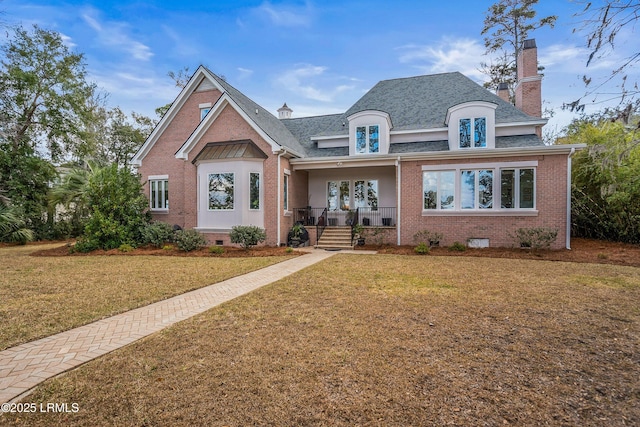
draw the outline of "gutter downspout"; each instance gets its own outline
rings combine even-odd
[[[571,244],[570,246],[571,238],[571,196],[572,164],[572,157],[575,153],[575,148],[572,148],[568,156],[567,161],[567,194],[566,233],[566,249],[571,250]]]
[[[281,201],[282,193],[281,185],[282,186],[281,161],[282,156],[287,153],[286,149],[281,148],[277,158],[277,172],[278,176],[277,181],[278,185],[277,196],[277,247],[279,247],[281,243],[281,212],[280,210],[282,205]]]
[[[400,156],[398,156],[396,161],[397,177],[397,183],[396,187],[397,195],[397,215],[396,219],[397,237],[397,245],[400,246],[401,244],[401,220],[400,222],[401,214],[401,167]]]

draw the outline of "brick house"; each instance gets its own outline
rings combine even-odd
[[[537,49],[533,40],[527,40],[518,60],[518,82],[514,105],[508,102],[508,92],[502,88],[494,95],[458,72],[381,81],[344,113],[315,117],[291,118],[292,111],[285,103],[276,117],[204,67],[197,70],[134,158],[149,198],[154,219],[203,232],[212,243],[229,244],[229,232],[233,225],[256,225],[266,229],[268,246],[285,243],[291,226],[299,221],[306,225],[312,244],[325,227],[339,227],[356,222],[389,244],[412,244],[414,233],[426,229],[443,234],[441,243],[468,242],[482,246],[512,246],[512,234],[519,227],[549,227],[559,230],[555,248],[569,247],[571,154],[582,146],[570,145],[544,146],[540,137],[545,120],[541,118],[541,77],[537,71]]]

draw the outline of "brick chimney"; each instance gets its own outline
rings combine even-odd
[[[508,83],[504,82],[500,83],[499,82],[497,89],[496,94],[503,100],[507,102],[511,102],[509,90]]]
[[[528,115],[542,118],[541,84],[542,76],[538,74],[537,46],[534,39],[529,39],[524,41],[522,49],[517,58],[517,83],[515,89],[515,106]]]
[[[277,110],[279,115],[279,119],[287,119],[291,118],[292,113],[292,109],[289,108],[285,102],[283,106]]]

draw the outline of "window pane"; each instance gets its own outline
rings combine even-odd
[[[461,209],[475,209],[475,171],[466,171],[462,170],[461,173]]]
[[[354,207],[359,208],[367,207],[367,197],[366,192],[365,181],[354,181]]]
[[[349,181],[341,181],[340,186],[340,209],[343,210],[349,210],[350,208],[349,185]]]
[[[508,209],[515,208],[515,170],[501,170],[501,208],[506,208]]]
[[[260,177],[259,173],[250,173],[250,209],[255,210],[260,209]]]
[[[470,119],[460,119],[459,126],[459,148],[471,148],[471,123]]]
[[[367,138],[366,133],[367,128],[363,126],[361,127],[357,127],[356,130],[356,153],[366,153],[367,142],[366,141]]]
[[[283,196],[284,202],[284,210],[287,211],[288,211],[288,193],[289,181],[289,177],[288,175],[284,175],[284,198]]]
[[[379,150],[379,127],[376,125],[369,127],[369,152],[372,153],[377,153]]]
[[[476,118],[474,122],[474,147],[478,148],[479,147],[486,147],[486,118]]]
[[[168,184],[168,180],[167,180],[165,181],[164,182],[164,186],[165,196],[164,205],[165,209],[168,209],[169,207],[169,197]]]
[[[423,209],[437,209],[437,199],[438,177],[438,172],[423,172]]]
[[[327,195],[327,203],[328,209],[334,211],[338,209],[338,186],[337,182],[328,182]]]
[[[440,173],[440,209],[454,209],[455,179],[455,175],[454,171],[446,171]]]
[[[200,119],[203,120],[206,115],[207,115],[210,110],[210,108],[202,108],[200,111],[201,114],[199,115],[201,116]]]
[[[153,209],[157,208],[157,181],[150,181],[151,207]]]
[[[520,208],[534,208],[534,173],[533,169],[521,169],[520,172]]]
[[[234,173],[217,173],[217,174],[208,174],[209,182],[209,210],[230,210],[234,208]]]
[[[493,207],[493,170],[478,170],[478,204],[480,209],[489,209]]]
[[[378,181],[376,180],[372,180],[368,181],[367,195],[368,201],[368,206],[373,208],[377,208],[378,206]]]

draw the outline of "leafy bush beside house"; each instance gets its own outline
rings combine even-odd
[[[247,250],[254,246],[266,240],[266,235],[265,230],[259,227],[255,226],[233,226],[230,235],[230,239],[232,243],[240,244],[243,248]]]
[[[142,242],[142,230],[150,223],[150,216],[147,211],[148,201],[142,191],[142,186],[138,177],[125,168],[120,169],[114,164],[107,167],[101,168],[90,177],[87,186],[87,198],[91,215],[85,227],[84,233],[76,245],[76,251],[89,251],[95,249],[103,249],[107,250],[120,247],[123,243],[136,246]]]

